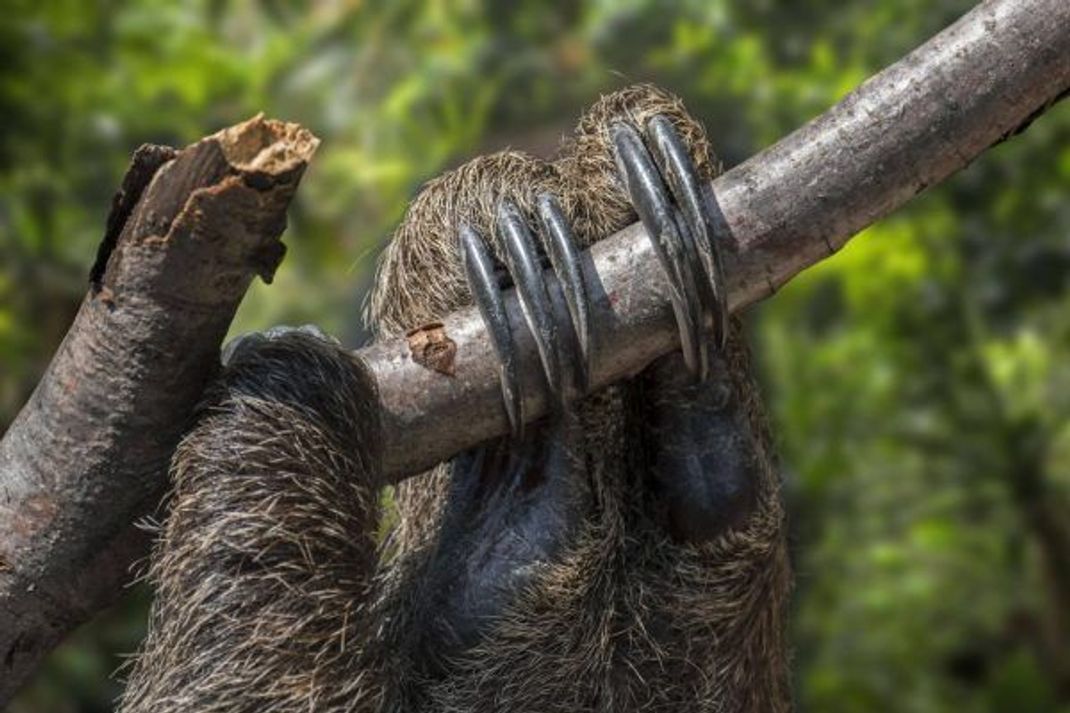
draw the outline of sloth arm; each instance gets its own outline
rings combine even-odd
[[[154,550],[150,575],[156,590],[148,635],[135,662],[119,710],[125,713],[308,710],[312,701],[322,711],[372,709],[381,696],[385,676],[382,658],[364,646],[376,624],[367,615],[377,557],[378,487],[374,388],[369,377],[342,348],[300,330],[245,337],[233,352],[228,366],[208,391],[198,421],[177,450],[173,464],[169,516]]]

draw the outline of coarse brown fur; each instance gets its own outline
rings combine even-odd
[[[339,349],[302,334],[270,339],[239,352],[213,392],[212,405],[176,454],[171,512],[153,559],[152,577],[157,587],[149,637],[133,670],[122,709],[126,711],[577,711],[781,711],[790,708],[783,617],[790,587],[778,477],[739,325],[734,323],[729,347],[718,355],[713,382],[699,387],[680,382],[680,357],[670,357],[633,381],[601,390],[584,401],[565,441],[573,488],[565,498],[571,515],[561,537],[524,567],[515,585],[489,591],[505,600],[478,623],[476,640],[447,636],[457,620],[438,610],[442,589],[455,588],[444,543],[463,494],[452,488],[448,463],[396,487],[398,522],[376,555],[371,544],[378,514],[373,449],[346,426],[371,417],[352,396],[372,388]],[[630,121],[640,130],[655,113],[670,116],[704,177],[718,169],[703,131],[676,98],[649,86],[636,86],[603,98],[587,113],[557,159],[549,163],[514,151],[480,158],[429,183],[412,205],[382,259],[368,314],[380,337],[395,335],[471,303],[457,249],[457,227],[464,221],[481,231],[498,257],[493,219],[499,200],[508,197],[530,216],[540,191],[556,194],[583,245],[604,237],[636,220],[616,173],[607,130],[612,121]],[[659,448],[678,448],[679,435],[658,431],[659,416],[701,401],[702,388],[724,394],[709,413],[740,422],[723,440],[751,481],[714,537],[688,540],[674,531],[673,508],[654,475]]]

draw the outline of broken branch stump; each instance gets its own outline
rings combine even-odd
[[[257,117],[179,150],[147,145],[137,151],[112,207],[89,290],[70,329],[37,388],[0,443],[0,705],[9,698],[41,659],[72,629],[115,598],[130,578],[129,564],[145,554],[149,538],[134,527],[135,520],[153,510],[164,492],[169,461],[206,383],[218,367],[219,349],[238,305],[255,274],[269,282],[285,251],[279,237],[286,225],[286,211],[318,141],[302,127]]]

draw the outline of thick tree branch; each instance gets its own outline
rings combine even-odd
[[[988,0],[918,49],[869,80],[826,113],[713,182],[711,189],[721,214],[731,306],[734,311],[768,296],[801,270],[833,254],[857,232],[960,169],[992,145],[1013,134],[1070,88],[1070,4],[1065,0]],[[475,309],[451,315],[433,332],[437,342],[452,341],[452,377],[422,365],[403,338],[356,352],[378,382],[381,403],[385,471],[395,480],[420,471],[462,449],[509,431],[499,391],[497,360]],[[617,381],[678,347],[675,323],[669,304],[668,285],[643,229],[637,224],[593,246],[583,264],[595,299],[590,320],[595,329],[592,384],[596,387]],[[513,295],[507,296],[522,366],[525,413],[534,418],[546,412],[548,401],[536,351]]]
[[[300,126],[256,118],[198,142],[182,151],[148,145],[137,152],[114,203],[87,297],[43,379],[0,443],[0,705],[65,634],[114,598],[129,578],[129,565],[147,551],[147,540],[131,524],[156,506],[163,492],[169,460],[206,382],[217,368],[220,343],[254,274],[270,280],[285,250],[278,239],[287,222],[285,212],[318,141]]]

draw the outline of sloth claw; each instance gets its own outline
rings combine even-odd
[[[661,175],[642,139],[632,126],[617,122],[610,130],[619,171],[632,204],[652,240],[658,260],[670,278],[670,297],[679,329],[684,360],[689,371],[703,380],[708,372],[708,351],[699,334],[705,306],[700,298],[694,273],[697,261],[693,246],[677,218],[678,209],[672,204]]]
[[[571,382],[565,381],[566,366],[570,357],[558,335],[557,314],[550,294],[533,234],[523,214],[512,201],[504,200],[498,206],[497,225],[504,249],[506,271],[516,289],[527,327],[534,337],[549,391],[558,407],[566,411],[573,395],[586,392],[588,373],[590,308],[580,263],[580,256],[572,238],[572,232],[556,200],[550,196],[539,196],[540,222],[546,233],[546,249],[552,266],[560,281],[580,358],[571,370]],[[473,298],[483,317],[499,360],[503,401],[513,437],[519,439],[523,436],[524,402],[518,366],[519,359],[501,291],[502,285],[496,275],[493,261],[479,233],[465,224],[459,234],[463,262]]]
[[[611,131],[618,166],[633,206],[651,237],[659,260],[672,282],[670,295],[677,321],[685,364],[700,383],[709,377],[710,355],[709,350],[710,336],[716,349],[724,348],[727,338],[727,300],[720,249],[711,217],[711,208],[689,153],[669,119],[662,114],[649,119],[646,128],[653,155],[634,128],[623,123],[614,124]]]
[[[659,166],[666,177],[675,202],[686,218],[686,225],[696,253],[701,261],[700,267],[705,270],[704,279],[699,280],[699,288],[712,314],[714,344],[721,350],[726,346],[728,317],[726,288],[720,251],[716,242],[716,232],[710,218],[712,211],[701,185],[690,155],[669,119],[663,115],[656,115],[648,122],[647,130],[653,141]]]
[[[708,380],[712,348],[722,349],[727,337],[727,300],[721,260],[708,200],[687,149],[668,118],[657,114],[645,126],[649,147],[634,127],[618,121],[609,128],[615,159],[630,201],[653,242],[656,256],[670,280],[670,296],[680,335],[681,349],[687,370],[700,382]],[[546,252],[561,287],[577,347],[571,368],[571,390],[564,377],[568,357],[558,336],[557,317],[527,217],[507,198],[498,205],[497,225],[504,248],[506,268],[516,288],[525,322],[535,341],[548,389],[555,403],[566,411],[573,394],[587,392],[592,366],[590,303],[579,254],[563,211],[553,195],[538,196],[537,211]],[[514,438],[523,435],[524,413],[517,352],[493,262],[479,234],[469,226],[461,226],[460,242],[470,289],[487,326],[499,360],[504,405]]]
[[[499,376],[505,409],[512,433],[518,437],[522,436],[524,423],[523,400],[520,388],[517,356],[511,329],[492,260],[484,245],[482,237],[469,225],[462,225],[459,232],[462,259],[471,292],[490,334],[491,341],[499,360]]]
[[[534,338],[550,392],[559,400],[563,398],[564,389],[561,378],[561,356],[554,315],[532,234],[523,215],[513,203],[507,199],[498,204],[498,226],[505,248],[506,263],[513,280],[527,325]]]
[[[538,211],[545,238],[546,247],[553,270],[561,284],[572,322],[580,357],[577,363],[577,383],[579,392],[585,393],[588,388],[590,369],[590,327],[589,320],[590,306],[584,277],[581,266],[581,258],[570,226],[556,198],[548,194],[541,194],[538,199]]]

